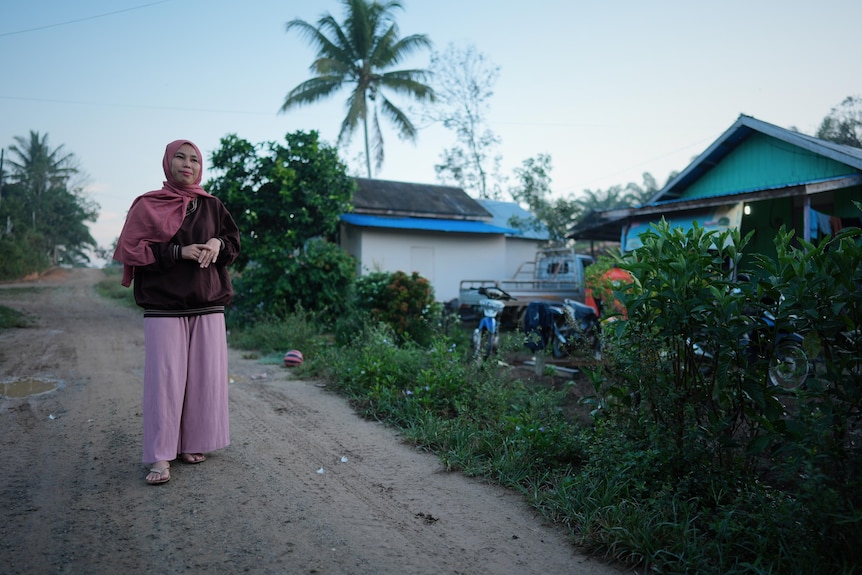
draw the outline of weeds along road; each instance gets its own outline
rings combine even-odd
[[[296,380],[288,369],[247,360],[236,350],[230,350],[232,446],[213,454],[201,466],[173,462],[170,483],[148,487],[140,457],[143,344],[142,315],[98,296],[92,287],[104,277],[100,270],[60,270],[38,280],[0,284],[0,303],[30,315],[34,326],[0,331],[0,382],[6,383],[0,403],[0,444],[4,463],[0,483],[0,571],[7,574],[233,573],[296,574],[569,574],[600,575],[621,573],[614,568],[576,554],[561,530],[546,523],[516,494],[443,470],[435,457],[403,444],[392,430],[357,417],[343,399],[309,381]],[[57,389],[36,395],[21,394],[21,380],[42,382]]]

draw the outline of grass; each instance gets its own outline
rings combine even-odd
[[[134,308],[138,308],[135,302],[133,289],[124,287],[121,284],[122,268],[118,266],[108,266],[103,269],[105,278],[96,284],[95,288],[98,294],[105,298],[119,303],[127,307]]]
[[[32,319],[26,315],[12,308],[6,306],[0,305],[0,330],[12,328],[26,328],[32,326]]]
[[[859,541],[859,514],[853,511],[834,517],[822,516],[798,500],[743,473],[693,466],[681,477],[669,472],[676,462],[661,448],[661,441],[647,445],[633,443],[621,430],[590,417],[588,408],[577,401],[590,385],[582,377],[550,372],[540,376],[529,369],[515,369],[511,364],[525,356],[518,333],[506,333],[498,357],[509,361],[476,367],[469,351],[469,330],[439,334],[430,348],[396,344],[385,328],[367,328],[346,345],[336,347],[310,318],[301,316],[232,331],[231,345],[256,347],[275,354],[294,348],[302,350],[306,358],[297,375],[319,378],[346,398],[360,415],[395,427],[406,440],[438,456],[448,470],[482,478],[517,491],[542,514],[569,529],[573,541],[587,552],[655,573],[750,574],[809,573],[854,573],[860,560],[854,545],[845,543],[840,551],[827,537],[811,529],[819,522],[846,521],[849,539]]]

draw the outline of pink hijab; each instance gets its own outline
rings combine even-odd
[[[129,209],[124,227],[120,235],[113,258],[124,264],[122,286],[130,287],[134,272],[134,267],[149,265],[156,261],[149,244],[169,241],[179,229],[185,216],[188,203],[197,196],[211,196],[200,186],[203,170],[203,158],[197,146],[188,140],[177,140],[167,144],[163,160],[163,169],[167,179],[160,190],[150,191],[136,198]],[[201,172],[195,182],[187,187],[174,181],[171,172],[171,162],[178,149],[186,143],[192,146],[201,162]]]

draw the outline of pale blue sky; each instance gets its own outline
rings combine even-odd
[[[401,34],[426,33],[441,52],[449,44],[474,45],[501,69],[489,113],[490,127],[501,137],[505,175],[527,158],[545,152],[553,158],[553,188],[560,196],[635,181],[647,170],[663,185],[670,171],[683,169],[743,113],[774,124],[813,133],[824,116],[847,96],[862,94],[858,27],[862,17],[862,3],[857,0],[590,1],[566,0],[404,0],[399,20]],[[327,10],[341,20],[341,4],[335,0],[161,0],[0,0],[0,147],[33,130],[49,134],[49,143],[74,153],[90,177],[89,192],[101,206],[101,217],[91,230],[99,245],[109,245],[118,235],[129,203],[139,194],[162,186],[161,159],[166,142],[180,138],[195,140],[206,156],[219,147],[219,139],[231,132],[253,143],[281,140],[287,132],[315,129],[332,144],[343,117],[345,95],[286,114],[277,113],[288,90],[307,78],[314,53],[295,33],[285,33],[285,22],[298,17],[314,23]],[[417,145],[403,142],[385,126],[386,162],[376,178],[436,184],[433,167],[443,149],[453,144],[453,134],[435,126],[421,131]],[[341,156],[358,172],[359,136]],[[426,67],[425,55],[408,65]]]

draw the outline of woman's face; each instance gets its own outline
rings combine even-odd
[[[174,181],[179,184],[187,186],[195,183],[200,175],[201,169],[200,159],[192,146],[188,144],[183,144],[174,155],[171,161],[171,174]]]

